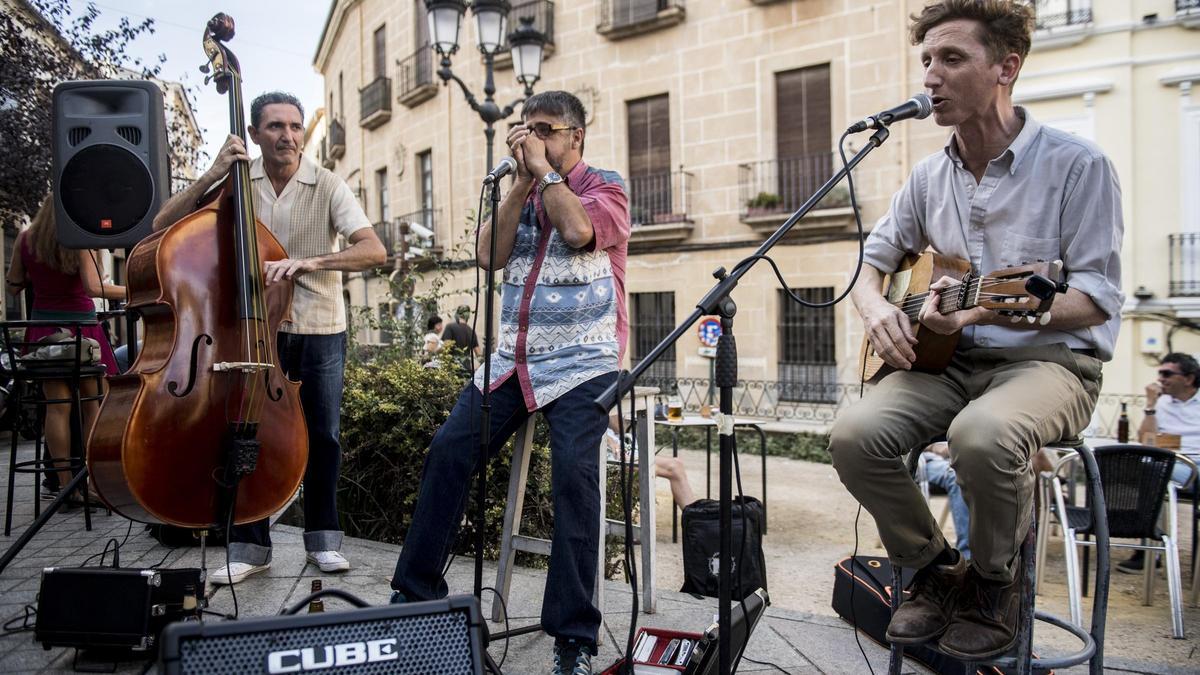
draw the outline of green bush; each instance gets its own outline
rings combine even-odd
[[[806,432],[789,433],[767,432],[767,455],[827,464],[831,463],[831,458],[828,452],[829,435]],[[759,439],[755,431],[748,429],[738,429],[736,434],[738,452],[741,457],[756,456],[760,453]],[[704,429],[696,427],[686,428],[679,429],[678,442],[680,447],[701,450],[706,448],[706,438]],[[656,437],[656,447],[669,449],[672,441],[671,430],[659,427]],[[719,440],[715,431],[712,435],[712,447],[714,454],[718,449]]]
[[[780,207],[783,201],[781,196],[777,194],[763,191],[759,193],[754,197],[747,201],[747,207],[754,209],[775,209]]]
[[[453,359],[443,359],[441,366],[429,369],[412,359],[388,358],[386,354],[376,354],[369,360],[347,362],[341,422],[343,457],[338,493],[340,520],[346,535],[402,545],[414,511],[424,461],[433,435],[449,414],[466,380]],[[553,507],[551,493],[549,435],[544,420],[538,416],[523,511],[522,534],[550,539],[553,531]],[[512,441],[508,443],[488,468],[485,557],[497,559],[510,474]],[[455,553],[473,555],[476,529],[475,483],[472,479],[466,518],[455,543]],[[609,469],[607,514],[618,519],[622,510],[616,466]],[[620,569],[623,541],[612,537],[607,544],[606,576],[613,577]],[[518,564],[545,567],[549,559],[539,556],[518,554]],[[300,501],[285,516],[284,523],[302,525]],[[637,482],[633,485],[636,517]]]

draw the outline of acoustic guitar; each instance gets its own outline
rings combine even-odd
[[[926,251],[920,254],[907,256],[898,269],[885,280],[884,296],[892,304],[902,309],[910,321],[916,340],[914,370],[937,373],[949,366],[962,331],[946,335],[937,333],[919,323],[919,313],[929,294],[929,285],[944,276],[960,279],[958,283],[941,290],[938,310],[945,314],[978,306],[987,308],[1012,318],[1014,322],[1024,320],[1045,322],[1055,294],[1065,292],[1068,286],[1061,281],[1062,261],[1041,262],[1006,268],[982,276],[973,274],[968,261]],[[861,373],[864,381],[873,380],[887,364],[874,350],[868,339],[864,337],[861,361]]]

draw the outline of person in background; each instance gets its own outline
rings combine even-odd
[[[940,488],[946,492],[956,536],[956,547],[965,559],[970,559],[969,534],[969,512],[961,491],[954,468],[951,464],[949,447],[948,443],[943,440],[931,443],[923,450],[924,469],[927,482]]]
[[[473,360],[472,354],[476,360],[483,355],[477,335],[468,322],[470,315],[470,306],[463,304],[456,309],[454,323],[446,326],[441,336],[444,341],[452,344],[459,350],[461,365],[466,373],[470,374]]]
[[[62,247],[57,238],[53,196],[49,196],[42,204],[28,228],[17,236],[6,281],[9,294],[18,295],[26,288],[32,288],[34,301],[28,317],[33,320],[96,321],[94,298],[122,300],[126,297],[126,287],[104,282],[99,271],[99,263],[93,252],[88,250],[70,250]],[[47,448],[57,467],[65,467],[71,455],[70,403],[46,405],[44,432]],[[115,356],[101,325],[81,327],[82,337],[95,339],[100,345],[102,363],[110,376],[118,373]],[[42,485],[46,497],[57,496],[58,489],[71,480],[72,472],[66,467],[49,475]],[[68,380],[45,380],[42,385],[46,399],[70,399],[71,393]],[[69,326],[29,327],[24,338],[32,342],[62,331],[73,332]],[[89,434],[99,409],[99,400],[84,402],[82,411],[84,438]],[[79,384],[81,396],[94,396],[100,393],[94,379],[82,379]]]
[[[424,360],[427,366],[436,366],[437,362],[437,355],[442,351],[443,345],[442,333],[443,321],[440,316],[434,315],[427,320],[427,332],[424,336],[423,340]]]
[[[1184,353],[1172,352],[1163,357],[1157,371],[1157,379],[1145,386],[1146,406],[1138,432],[1138,438],[1153,445],[1153,435],[1160,433],[1178,435],[1180,439],[1180,452],[1195,462],[1200,462],[1200,397],[1196,396],[1200,382],[1200,365],[1194,357]],[[1135,550],[1131,557],[1117,564],[1118,571],[1129,573],[1142,572],[1144,563],[1144,550]],[[1177,461],[1172,472],[1172,480],[1181,486],[1193,478],[1193,469],[1187,464]]]

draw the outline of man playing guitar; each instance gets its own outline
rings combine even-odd
[[[887,637],[898,644],[939,640],[942,651],[964,658],[982,658],[1007,651],[1014,642],[1020,601],[1019,546],[1030,526],[1035,479],[1029,458],[1040,446],[1077,433],[1087,425],[1100,389],[1101,362],[1111,358],[1120,323],[1120,249],[1123,230],[1119,184],[1111,163],[1095,144],[1040,124],[1025,109],[1012,105],[1012,88],[1030,47],[1034,16],[1026,4],[1007,0],[939,0],[913,17],[911,40],[921,48],[925,87],[933,99],[935,122],[954,129],[944,149],[919,162],[866,242],[867,264],[852,295],[873,349],[888,364],[876,386],[838,418],[831,433],[830,452],[842,482],[873,516],[893,564],[918,569],[911,597],[892,618]],[[1070,289],[1056,299],[1047,321],[1014,321],[982,306],[944,314],[937,310],[938,290],[958,281],[945,276],[933,284],[919,315],[920,324],[940,335],[963,331],[950,365],[939,374],[914,370],[917,342],[908,317],[881,294],[883,274],[894,271],[905,256],[926,250],[968,261],[976,274],[1040,259],[1062,259]],[[971,561],[947,544],[901,457],[943,431],[948,437],[951,459],[970,512]]]

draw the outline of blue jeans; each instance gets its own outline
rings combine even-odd
[[[598,448],[609,418],[592,403],[615,380],[616,372],[599,376],[581,384],[541,409],[550,427],[554,534],[541,614],[542,628],[551,636],[595,644],[602,613],[592,602],[598,566],[600,507]],[[411,602],[445,597],[449,590],[442,574],[466,506],[476,483],[469,479],[479,466],[479,415],[482,393],[471,383],[466,385],[449,417],[434,436],[424,466],[418,499],[391,585]],[[530,417],[517,378],[512,376],[491,395],[489,458],[493,458],[508,438]]]
[[[942,488],[947,494],[957,539],[956,546],[965,558],[970,558],[969,537],[969,511],[962,494],[955,471],[948,460],[934,453],[926,453],[925,473],[928,483]]]
[[[305,335],[280,332],[277,340],[280,366],[287,377],[301,382],[300,397],[309,437],[309,456],[303,483],[305,528],[304,541],[306,551],[339,550],[344,536],[339,526],[336,496],[341,461],[340,432],[340,412],[343,390],[346,344],[346,332],[329,335]],[[229,537],[229,557],[231,561],[263,565],[271,559],[271,544],[268,518],[252,523],[233,527]]]

